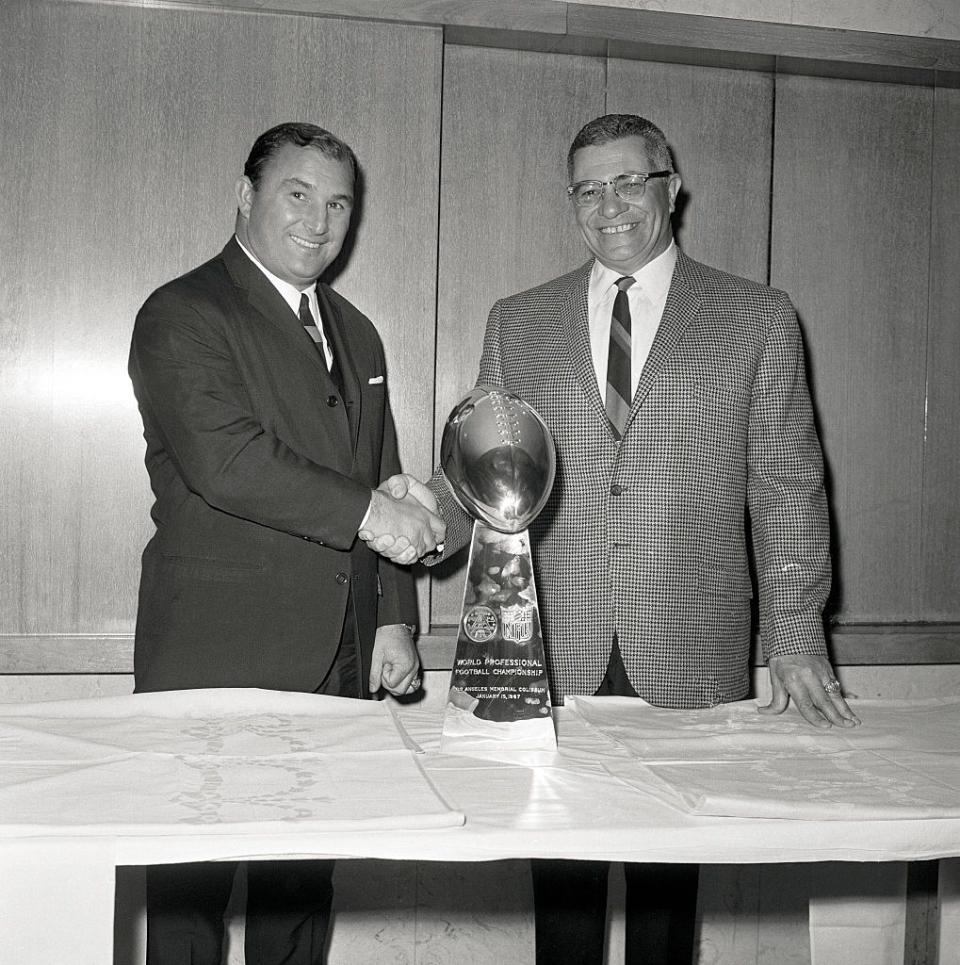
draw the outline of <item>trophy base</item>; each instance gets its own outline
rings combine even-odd
[[[509,747],[524,750],[556,750],[556,743],[539,612],[528,533],[504,534],[477,521],[474,525],[457,645],[441,739],[441,751],[452,752]]]

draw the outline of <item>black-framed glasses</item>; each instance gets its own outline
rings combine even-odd
[[[593,207],[602,201],[604,188],[608,185],[612,186],[617,196],[624,201],[635,203],[642,199],[646,189],[647,181],[654,178],[669,177],[674,172],[668,171],[658,171],[646,173],[623,173],[613,179],[605,181],[592,180],[580,181],[567,187],[568,195],[578,207]]]

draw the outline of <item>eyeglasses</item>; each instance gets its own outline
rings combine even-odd
[[[643,174],[629,173],[620,174],[614,179],[605,181],[591,180],[582,181],[567,187],[568,195],[578,207],[593,207],[602,201],[604,188],[610,184],[619,198],[628,202],[638,202],[644,196],[648,179],[668,177],[674,172],[668,171],[657,171]]]

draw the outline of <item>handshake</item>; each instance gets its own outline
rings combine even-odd
[[[408,474],[401,473],[387,479],[373,492],[368,513],[358,535],[372,550],[396,563],[408,565],[439,547],[442,552],[446,526],[439,514],[438,505],[433,494],[424,484]]]

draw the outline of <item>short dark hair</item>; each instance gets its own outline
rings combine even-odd
[[[262,176],[264,167],[271,157],[287,144],[293,144],[300,147],[315,147],[326,156],[337,161],[346,161],[350,167],[354,181],[357,180],[358,162],[352,149],[344,142],[328,131],[316,125],[302,122],[286,122],[273,127],[260,135],[254,143],[244,166],[243,173],[256,189]]]
[[[652,122],[640,116],[631,114],[609,114],[594,119],[583,126],[574,139],[568,152],[567,163],[568,178],[572,178],[573,161],[576,151],[586,146],[601,145],[627,137],[638,136],[644,140],[649,157],[656,169],[675,171],[673,157],[665,136],[659,127]]]

